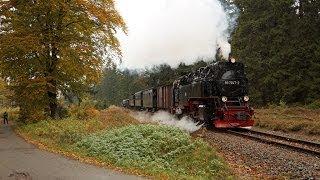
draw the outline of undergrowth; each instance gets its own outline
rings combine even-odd
[[[142,170],[154,176],[161,174],[166,174],[170,177],[189,178],[203,178],[207,179],[216,178],[221,178],[226,177],[226,167],[222,161],[208,145],[201,140],[194,140],[186,133],[174,127],[153,125],[134,125],[98,133],[86,137],[77,143],[76,146],[81,149],[85,149],[87,155],[99,158],[100,159],[125,168]]]
[[[229,172],[223,161],[219,158],[211,147],[201,140],[193,140],[188,133],[173,127],[142,124],[130,116],[128,111],[117,107],[112,107],[99,113],[101,117],[83,120],[76,119],[74,116],[66,119],[41,121],[36,123],[23,125],[17,128],[17,132],[25,137],[42,144],[56,151],[74,155],[84,158],[95,158],[98,162],[108,164],[114,167],[120,167],[123,171],[152,176],[158,178],[183,179],[220,179],[233,178],[228,176]]]
[[[255,126],[262,128],[270,129],[272,130],[288,132],[288,131],[295,132],[300,132],[306,134],[316,135],[320,135],[320,110],[318,109],[314,110],[300,107],[271,107],[273,108],[259,109],[255,110]]]

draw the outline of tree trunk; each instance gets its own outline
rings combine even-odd
[[[47,92],[47,93],[49,100],[50,116],[53,120],[54,119],[56,118],[57,106],[57,99],[56,84],[55,80],[50,80],[52,81],[49,81],[50,86],[51,86]]]
[[[48,88],[47,89],[47,93],[49,101],[50,115],[51,118],[56,119],[57,111],[57,89],[56,73],[57,69],[56,70],[58,58],[57,55],[57,48],[56,48],[54,43],[53,42],[51,52],[52,54],[51,59],[48,70],[49,76],[48,82],[47,84]]]

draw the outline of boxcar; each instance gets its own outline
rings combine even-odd
[[[142,95],[143,91],[141,91],[134,94],[135,99],[134,97],[135,105],[135,107],[138,108],[142,108],[143,106],[143,97],[142,99],[143,96]]]
[[[156,102],[157,96],[156,89],[151,89],[143,91],[143,99],[142,97],[143,101],[143,107],[150,110],[153,109],[155,110],[157,106],[157,100]]]
[[[169,86],[162,86],[157,88],[157,108],[160,109],[171,109],[171,108],[173,104],[173,94],[172,85],[167,85]]]
[[[134,107],[135,105],[134,95],[131,95],[129,101],[129,105],[130,107]]]

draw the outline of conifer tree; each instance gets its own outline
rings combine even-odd
[[[320,1],[292,0],[236,0],[235,2],[240,11],[240,15],[238,21],[238,25],[233,35],[232,48],[234,54],[241,60],[245,62],[251,89],[251,94],[257,103],[265,105],[268,103],[279,103],[280,101],[288,103],[307,103],[320,98],[320,78],[320,60],[319,56],[320,44]]]

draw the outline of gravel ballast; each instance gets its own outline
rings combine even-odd
[[[213,146],[226,160],[234,170],[236,175],[242,178],[250,178],[254,177],[263,178],[276,178],[305,179],[320,179],[320,158],[310,155],[267,144],[251,140],[221,131],[210,131],[202,129],[192,134],[195,136],[201,137]]]

